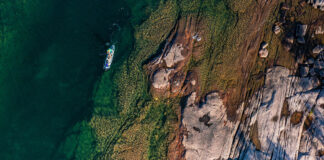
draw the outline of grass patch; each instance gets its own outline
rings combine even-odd
[[[291,124],[295,125],[299,124],[302,120],[303,116],[303,112],[299,112],[295,111],[291,116],[290,123],[291,121]]]
[[[290,115],[289,106],[287,99],[285,99],[283,105],[283,107],[281,111],[281,117],[280,115],[281,118],[285,117],[286,118]]]
[[[252,125],[250,133],[250,138],[252,142],[256,148],[256,150],[259,150],[260,152],[261,148],[261,143],[258,137],[258,125],[257,121]]]

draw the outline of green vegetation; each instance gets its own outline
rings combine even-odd
[[[177,116],[174,111],[170,105],[168,106],[164,104],[160,104],[159,106],[153,106],[153,108],[150,108],[149,112],[147,114],[147,118],[144,120],[155,123],[156,124],[153,124],[154,127],[150,134],[149,141],[150,141],[149,148],[148,158],[151,159],[166,159],[168,144],[168,140],[169,132],[173,130],[169,129],[171,123],[176,124],[177,120]]]
[[[70,143],[65,146],[77,146],[75,156],[88,155],[82,152],[88,152],[89,144],[91,140],[88,136],[89,127],[81,127],[82,132],[71,138],[65,138],[68,128],[72,128],[79,121],[85,119],[91,111],[91,99],[93,86],[100,74],[98,68],[102,66],[102,60],[98,55],[103,49],[104,42],[99,37],[111,36],[108,32],[111,22],[115,20],[114,11],[106,13],[108,1],[98,1],[72,0],[68,1],[54,0],[43,1],[39,0],[0,0],[0,109],[0,159],[35,159],[52,159],[57,156],[62,157],[58,149],[61,141],[67,139]],[[77,145],[71,144],[78,140],[86,140],[83,144]],[[70,158],[72,152],[64,151]],[[121,3],[113,3],[117,6]]]
[[[151,1],[145,1],[139,3],[132,1],[127,2],[130,7],[132,19],[129,25],[113,37],[125,37],[118,40],[117,49],[117,55],[122,52],[131,54],[120,55],[127,60],[116,62],[110,71],[103,74],[94,92],[94,112],[89,122],[83,121],[92,129],[94,139],[93,143],[79,138],[83,132],[76,136],[71,136],[66,140],[78,142],[65,143],[70,145],[76,143],[85,148],[91,144],[95,144],[95,149],[89,149],[88,158],[103,159],[167,159],[168,147],[178,121],[175,111],[179,105],[179,99],[171,99],[153,100],[149,92],[148,78],[143,69],[144,62],[152,55],[156,53],[161,45],[171,32],[179,18],[197,17],[198,21],[204,24],[198,29],[204,33],[203,39],[204,43],[202,56],[197,59],[192,58],[184,70],[199,69],[201,95],[216,89],[223,91],[234,88],[240,91],[242,83],[242,74],[240,58],[242,53],[240,44],[246,40],[248,24],[253,10],[245,10],[251,6],[255,6],[257,2],[250,0],[245,0],[246,4],[223,0],[185,0],[179,1],[173,0],[160,1],[159,3]],[[264,71],[268,63],[257,57],[256,53],[252,53],[251,59],[246,63],[253,72],[249,73],[250,79],[249,89],[252,94],[263,82],[262,75],[256,76]],[[64,151],[68,158],[83,154],[82,149],[74,149],[74,156],[71,156],[72,151]],[[265,32],[270,32],[274,19],[267,21]],[[267,35],[259,35],[267,40],[277,38]],[[269,58],[274,60],[275,54],[271,54]],[[269,50],[273,51],[272,43]],[[90,135],[88,131],[84,135]],[[258,134],[252,134],[253,138]],[[232,95],[239,95],[239,92]],[[258,139],[254,138],[257,144]]]
[[[249,94],[253,94],[264,82],[263,75],[267,67],[276,64],[292,68],[294,63],[293,57],[282,48],[280,44],[283,35],[277,36],[272,33],[272,26],[278,20],[274,17],[278,14],[279,7],[269,9],[271,17],[264,21],[258,21],[259,15],[253,17],[257,5],[257,1],[249,0],[236,1],[224,0],[126,0],[109,9],[109,15],[101,14],[107,12],[104,7],[99,10],[93,9],[84,1],[80,1],[81,7],[71,7],[71,1],[64,11],[57,13],[55,7],[61,4],[56,2],[46,4],[15,0],[11,3],[0,2],[1,11],[0,18],[2,24],[0,34],[1,42],[0,73],[4,77],[0,79],[1,85],[10,82],[0,90],[8,92],[0,92],[0,103],[7,102],[6,97],[10,96],[16,98],[17,91],[22,92],[17,98],[30,95],[28,91],[37,88],[39,84],[16,83],[12,77],[20,78],[27,77],[24,81],[36,81],[42,83],[43,89],[36,92],[40,97],[41,101],[31,96],[27,96],[27,100],[14,102],[14,106],[32,107],[36,104],[43,106],[52,103],[49,108],[54,109],[59,106],[63,113],[78,113],[80,106],[87,107],[93,104],[92,113],[88,119],[68,119],[61,124],[69,123],[70,126],[60,125],[57,133],[64,142],[54,145],[45,145],[50,150],[57,148],[51,155],[54,159],[167,159],[168,145],[173,138],[175,129],[179,121],[176,114],[180,102],[179,98],[154,100],[149,92],[150,88],[148,78],[143,68],[144,63],[154,54],[158,51],[176,25],[178,20],[193,18],[202,26],[196,30],[202,33],[202,52],[199,58],[191,57],[190,61],[184,68],[184,72],[191,70],[198,70],[200,90],[199,97],[213,90],[225,91],[233,90],[232,97],[233,105],[242,99],[241,94],[246,86]],[[65,68],[82,52],[97,53],[94,48],[86,47],[84,40],[96,41],[93,35],[86,35],[90,31],[112,38],[117,49],[112,68],[107,72],[103,73],[98,81],[89,75],[95,72],[95,66],[91,71],[85,72],[76,63],[74,71],[66,72]],[[269,58],[265,59],[258,58],[256,50],[248,50],[256,44],[246,44],[245,41],[257,43],[263,40],[269,43]],[[257,134],[257,124],[254,124],[250,136],[258,150],[261,146]],[[47,99],[50,95],[44,97],[43,90],[47,90],[48,85],[56,89],[52,94],[60,96]],[[1,130],[8,119],[3,118],[5,108],[0,108],[0,124]],[[88,64],[85,57],[82,66],[90,66],[101,65],[97,57],[93,59],[94,63]],[[31,41],[36,38],[40,37],[39,43],[26,45],[23,38],[27,37]],[[34,16],[41,12],[33,8],[39,8],[52,11],[49,15]],[[108,29],[113,22],[121,24],[118,32]],[[305,16],[313,15],[313,11],[297,18],[299,22],[307,22]],[[64,77],[53,84],[45,83],[57,77]],[[30,57],[16,57],[15,53],[27,53]],[[59,118],[45,124],[46,126],[59,123]],[[69,100],[65,94],[77,95],[75,99]],[[9,151],[13,152],[22,148],[19,144],[13,144],[17,147]],[[84,88],[89,82],[96,83],[94,87]],[[66,52],[73,53],[70,57],[62,60],[61,57],[65,57]],[[93,89],[92,97],[82,94]],[[98,2],[97,6],[104,6],[110,3]],[[69,105],[60,106],[57,99]],[[75,77],[82,74],[82,83]],[[122,18],[110,18],[122,13]],[[12,22],[16,19],[28,19],[25,21]],[[26,132],[26,136],[19,137],[25,140],[30,133]],[[88,12],[92,13],[97,18],[89,17]],[[99,27],[95,25],[98,21],[103,25]],[[30,65],[30,68],[14,64]],[[71,17],[61,21],[60,17]],[[66,25],[68,30],[60,32]],[[23,70],[20,74],[12,71]],[[261,32],[253,32],[261,27]],[[14,132],[20,135],[21,129]],[[259,28],[250,25],[258,25],[262,23]],[[20,115],[13,112],[12,117]],[[37,66],[42,69],[38,70],[32,66]],[[70,41],[78,43],[68,45]],[[10,126],[11,130],[15,130],[15,126]],[[16,30],[17,27],[28,29]],[[73,105],[72,110],[65,110]],[[46,36],[42,33],[49,30]],[[71,128],[66,131],[60,128]],[[9,65],[8,61],[16,61]],[[80,26],[81,31],[75,30]],[[72,85],[80,89],[73,89]],[[45,113],[42,119],[47,118]],[[83,13],[80,17],[77,13]],[[42,121],[35,119],[37,123]],[[21,152],[27,153],[27,149]],[[246,58],[243,63],[242,57]],[[55,22],[60,25],[53,25]],[[3,138],[12,136],[8,135]]]
[[[62,157],[55,157],[58,159],[62,158],[73,159],[73,158],[78,159],[92,159],[94,158],[95,141],[94,134],[90,126],[84,120],[83,122],[77,123],[67,134],[69,135],[62,146],[59,149],[59,153],[62,153],[66,156],[60,155],[56,155]],[[81,142],[83,143],[78,143]]]
[[[156,11],[152,13],[146,21],[138,27],[134,24],[141,22],[142,15],[135,15],[135,19],[132,23],[136,29],[134,34],[135,38],[135,44],[131,43],[132,32],[123,31],[114,37],[119,37],[123,38],[118,40],[116,55],[125,52],[131,52],[130,56],[124,61],[118,61],[109,72],[104,73],[94,92],[94,112],[89,123],[95,134],[95,149],[89,151],[89,155],[93,155],[97,159],[119,159],[122,157],[127,157],[128,152],[119,152],[129,147],[140,145],[133,150],[143,150],[143,152],[137,152],[139,154],[149,152],[151,156],[161,155],[157,149],[164,148],[164,157],[166,154],[166,147],[164,139],[168,136],[166,122],[166,114],[159,115],[158,111],[164,111],[170,114],[165,107],[158,104],[152,105],[150,101],[152,101],[150,94],[148,93],[147,78],[143,71],[142,66],[143,62],[151,55],[155,53],[161,43],[166,39],[168,34],[175,24],[178,14],[175,1],[169,1],[165,2],[161,1]],[[142,124],[140,118],[144,114],[145,108],[153,108],[157,106],[163,110],[152,110],[151,112],[161,116],[156,119],[151,117],[150,124]],[[146,143],[147,140],[143,139],[138,142],[133,136],[138,134],[142,137],[159,137],[157,143]],[[143,9],[147,11],[154,8],[154,3],[149,3],[144,5],[149,9]],[[80,144],[89,142],[80,139],[73,138]],[[74,158],[81,153],[77,153],[81,150],[74,150],[75,154]],[[123,145],[129,142],[128,146]],[[133,12],[138,12],[136,8]],[[127,30],[127,28],[122,28],[122,30]],[[134,46],[132,49],[128,46]],[[148,158],[148,154],[144,157]],[[129,5],[132,5],[132,0]]]
[[[203,92],[208,92],[211,85],[216,85],[224,89],[233,84],[237,81],[238,77],[234,71],[224,66],[230,64],[237,58],[235,54],[223,54],[224,50],[228,45],[229,32],[233,30],[233,26],[236,21],[235,13],[229,8],[227,2],[223,0],[216,1],[210,0],[205,1],[197,0],[187,0],[181,1],[169,0],[160,2],[158,7],[142,24],[136,25],[142,21],[137,19],[143,15],[138,15],[132,22],[135,28],[133,48],[125,46],[117,46],[118,49],[124,49],[120,47],[125,47],[125,52],[131,52],[130,56],[126,60],[115,65],[111,70],[103,75],[94,94],[94,113],[89,123],[95,132],[96,142],[95,157],[98,159],[128,159],[131,157],[134,159],[167,159],[168,145],[176,126],[178,120],[175,112],[175,108],[180,106],[178,100],[167,99],[159,101],[154,101],[150,95],[147,76],[143,70],[143,63],[152,55],[156,53],[159,48],[161,43],[166,39],[170,32],[174,27],[178,18],[197,17],[206,24],[204,28],[200,28],[205,33],[204,37],[206,41],[201,59],[191,61],[187,68],[198,67],[201,72],[201,76]],[[153,6],[148,5],[148,9],[144,9],[145,12],[150,11]],[[137,12],[136,8],[131,12]],[[118,50],[117,54],[122,51]]]
[[[225,1],[186,1],[178,2],[174,0],[165,1],[161,1],[157,10],[151,14],[149,18],[136,28],[135,33],[135,42],[132,53],[129,58],[118,67],[118,72],[114,73],[116,69],[112,68],[112,73],[104,74],[98,86],[94,99],[95,106],[94,110],[94,114],[90,124],[95,129],[97,140],[97,154],[98,158],[117,158],[126,159],[131,156],[140,157],[147,159],[166,159],[169,135],[173,130],[171,126],[177,123],[176,116],[173,107],[177,106],[178,102],[169,103],[169,105],[164,105],[168,102],[162,101],[155,101],[152,104],[152,98],[148,92],[148,80],[143,71],[143,62],[156,52],[160,45],[167,37],[175,25],[179,15],[184,16],[194,16],[201,10],[211,26],[208,31],[212,30],[212,33],[222,33],[226,28],[226,23],[231,20],[231,16],[229,12],[223,12],[227,10]],[[114,91],[106,89],[108,84],[116,86]],[[109,82],[107,77],[113,77],[113,82]],[[134,135],[140,135],[144,138],[135,138]],[[219,37],[219,42],[225,37]],[[141,119],[142,115],[146,115],[142,121]],[[132,151],[125,148],[132,147]],[[212,40],[212,35],[208,36]]]

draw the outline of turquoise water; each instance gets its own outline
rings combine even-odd
[[[1,35],[0,71],[0,159],[55,159],[58,148],[65,139],[65,132],[79,121],[89,118],[92,112],[92,100],[94,89],[102,74],[103,57],[99,55],[105,52],[105,42],[115,42],[118,50],[114,61],[112,70],[128,56],[132,47],[133,30],[132,25],[138,24],[142,21],[144,13],[140,12],[130,20],[132,14],[141,9],[142,5],[134,5],[133,9],[128,9],[137,1],[127,1],[129,2],[106,0],[71,0],[67,1],[59,0],[0,0],[0,23]]]

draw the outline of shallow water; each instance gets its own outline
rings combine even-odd
[[[71,0],[67,1],[59,0],[49,0],[45,1],[37,0],[12,0],[8,1],[0,1],[0,27],[1,31],[0,77],[0,159],[52,159],[58,147],[63,140],[65,131],[79,121],[91,116],[93,91],[102,74],[102,65],[104,57],[99,55],[105,52],[105,42],[119,42],[116,46],[132,46],[132,30],[131,23],[138,23],[129,21],[131,12],[123,2],[107,0]],[[130,53],[120,49],[113,64],[113,68],[118,66]],[[123,35],[125,42],[120,43],[121,39],[118,35]]]

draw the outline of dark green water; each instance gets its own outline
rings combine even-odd
[[[145,3],[138,3],[132,0],[126,2],[115,0],[70,0],[66,1],[60,0],[0,0],[0,40],[0,67],[0,159],[56,159],[58,148],[65,139],[65,132],[78,122],[92,115],[92,100],[94,89],[102,74],[102,65],[103,57],[99,56],[105,49],[104,43],[108,41],[118,42],[116,57],[113,64],[112,72],[116,73],[116,68],[129,55],[133,42],[133,26],[141,22],[145,14],[141,9]],[[117,23],[121,28],[120,30],[112,23]],[[107,84],[111,84],[108,77]]]

